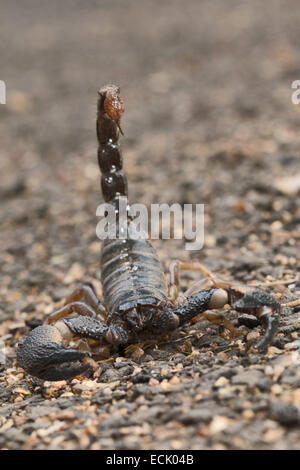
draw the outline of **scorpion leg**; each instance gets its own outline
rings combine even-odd
[[[193,284],[184,292],[184,296],[187,297],[194,293],[204,290],[206,290],[209,288],[214,287],[214,285],[215,285],[211,279],[201,279]]]
[[[184,292],[184,297],[189,297],[193,294],[203,291],[207,291],[215,287],[218,288],[222,288],[222,287],[213,276],[214,275],[199,263],[191,262],[183,262],[178,260],[171,263],[169,269],[170,273],[169,288],[169,295],[172,301],[178,300],[179,274],[180,270],[191,271],[199,271],[209,278],[199,280],[191,286],[188,290]],[[223,314],[212,312],[205,312],[201,309],[196,316],[203,316],[209,321],[215,324],[221,325],[228,329],[232,337],[240,336],[241,333],[237,331],[229,320],[225,318]],[[222,307],[226,304],[227,296],[223,294],[220,289],[219,293],[221,300],[219,307],[210,307],[213,308],[218,308]],[[202,298],[206,299],[206,294],[204,294]],[[218,294],[215,292],[215,299]],[[209,302],[213,304],[213,300]]]
[[[127,340],[127,334],[122,325],[113,325],[109,327],[103,321],[106,316],[106,310],[104,306],[100,301],[91,285],[86,284],[76,289],[68,298],[64,306],[51,314],[46,322],[51,323],[63,319],[64,322],[75,335],[82,338],[93,339],[97,341],[103,341],[114,344],[124,344]],[[79,315],[70,319],[66,318],[73,313],[78,313]],[[97,318],[98,315],[101,319]]]
[[[94,309],[97,313],[102,314],[105,316],[106,312],[105,306],[101,302],[101,301],[97,296],[93,287],[91,284],[86,284],[77,288],[66,300],[65,305],[74,302],[78,301],[82,301],[87,304]]]
[[[96,311],[86,303],[77,301],[78,302],[72,302],[68,304],[65,305],[51,314],[49,316],[47,319],[47,323],[50,324],[56,322],[69,316],[74,313],[76,313],[82,316],[86,316],[90,317],[95,318],[97,315]]]
[[[212,323],[223,326],[225,328],[230,332],[230,336],[233,338],[237,337],[242,335],[243,334],[234,327],[234,326],[223,314],[215,312],[208,311],[201,314],[204,318]]]
[[[170,264],[169,269],[169,273],[170,277],[169,278],[168,293],[168,297],[169,297],[171,301],[176,301],[178,297],[179,289],[178,290],[179,284],[179,271],[178,262],[174,261]]]
[[[50,314],[47,320],[47,323],[51,323],[59,320],[68,316],[74,312],[84,315],[93,317],[100,316],[101,320],[105,318],[106,309],[101,303],[101,302],[97,297],[95,291],[91,285],[86,284],[76,289],[67,299],[63,307]]]
[[[169,296],[172,301],[176,301],[178,297],[179,287],[179,271],[198,271],[202,273],[206,278],[196,282],[185,292],[184,291],[184,296],[188,296],[201,290],[205,290],[209,288],[214,286],[223,287],[220,283],[224,282],[217,278],[207,269],[199,262],[185,261],[185,262],[178,260],[171,262],[169,269],[170,274],[169,283]]]

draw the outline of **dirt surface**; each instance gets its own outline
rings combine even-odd
[[[172,259],[197,259],[226,279],[262,284],[283,303],[300,298],[299,246],[300,108],[291,103],[291,82],[300,78],[300,12],[297,1],[241,2],[237,0],[146,1],[136,0],[50,2],[5,0],[1,2],[0,50],[1,76],[7,87],[7,105],[0,105],[1,229],[0,336],[6,352],[6,363],[0,367],[0,449],[297,449],[300,445],[300,330],[299,309],[283,308],[278,333],[269,350],[258,354],[251,346],[264,331],[254,320],[230,311],[229,316],[248,336],[231,340],[220,328],[201,320],[174,333],[168,340],[127,357],[122,350],[109,361],[101,363],[95,376],[79,377],[70,382],[41,383],[16,366],[16,344],[30,331],[25,321],[35,324],[60,305],[76,286],[89,280],[101,296],[99,261],[100,242],[95,235],[97,206],[101,201],[96,153],[95,121],[97,89],[108,82],[119,83],[127,109],[122,122],[125,133],[122,143],[131,201],[145,203],[205,203],[205,246],[200,252],[185,251],[184,240],[154,241],[166,269]],[[182,275],[182,289],[200,276]]]

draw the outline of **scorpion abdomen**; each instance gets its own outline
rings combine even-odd
[[[157,305],[167,300],[165,289],[163,272],[155,251],[151,244],[148,240],[137,240],[129,238],[125,239],[104,240],[102,248],[102,254],[101,258],[103,294],[107,309],[110,313],[125,311],[140,305]]]

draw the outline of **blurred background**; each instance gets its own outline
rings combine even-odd
[[[24,321],[42,321],[79,283],[91,281],[101,296],[99,260],[100,243],[96,236],[96,208],[101,201],[95,127],[97,89],[110,82],[119,85],[126,109],[122,122],[124,167],[128,177],[130,201],[142,203],[205,203],[205,246],[198,252],[186,252],[184,240],[154,241],[165,269],[172,259],[198,259],[224,277],[246,282],[274,282],[272,289],[276,296],[288,300],[299,296],[299,283],[276,284],[277,280],[294,279],[299,272],[300,107],[292,104],[292,82],[300,79],[300,10],[298,0],[241,1],[237,0],[110,0],[50,0],[0,0],[0,79],[5,81],[7,89],[6,105],[0,105],[0,335],[5,342],[9,363],[14,365],[15,345],[28,331]],[[105,449],[115,445],[120,448],[166,448],[211,448],[213,440],[193,427],[171,422],[171,431],[160,420],[170,404],[171,417],[187,411],[179,406],[201,406],[202,394],[209,396],[211,417],[216,413],[241,419],[241,410],[253,395],[242,396],[239,403],[233,393],[232,407],[220,407],[214,386],[216,375],[212,372],[209,389],[200,381],[186,386],[200,403],[182,393],[166,396],[169,405],[157,395],[157,414],[159,427],[150,430],[145,443],[129,433],[116,445],[111,438],[101,443]],[[220,448],[260,448],[262,444],[276,448],[299,448],[297,430],[286,433],[271,420],[271,434],[264,436],[270,422],[268,413],[250,423],[247,413],[242,422],[245,432],[241,434],[238,427],[224,437]],[[203,361],[181,370],[189,378],[214,366],[211,341],[224,341],[211,328],[212,336],[200,343],[195,336],[194,346],[202,348]],[[11,369],[7,376],[3,367],[0,394],[7,403],[18,369]],[[232,360],[227,367],[239,370],[249,361],[232,348]],[[26,449],[40,443],[26,441],[30,428],[25,436],[11,433],[12,449],[24,441]],[[269,377],[263,386],[258,410],[269,409],[263,395],[271,386]],[[297,321],[296,309],[293,316],[285,317],[284,329],[291,332]],[[291,338],[287,335],[276,338],[276,347],[282,349]],[[178,349],[174,345],[170,355],[165,351],[166,368]],[[33,406],[44,397],[26,392]],[[148,418],[141,412],[136,420],[144,425]],[[102,392],[100,388],[98,413],[102,411]],[[297,413],[287,410],[293,424]],[[114,369],[102,380],[111,381]],[[105,428],[114,436],[114,424]],[[81,449],[89,446],[90,438],[80,445]],[[284,421],[281,413],[271,419]],[[6,443],[6,427],[0,442]],[[215,355],[217,368],[223,361]],[[183,276],[182,285],[189,279]]]
[[[69,0],[52,2],[3,0],[1,6],[0,51],[1,77],[7,85],[7,105],[0,105],[1,231],[1,292],[9,301],[19,299],[22,307],[25,293],[39,292],[60,298],[65,291],[61,286],[89,276],[99,278],[98,265],[99,242],[95,236],[96,208],[101,200],[96,153],[95,125],[97,89],[108,81],[120,85],[126,108],[122,123],[125,133],[122,143],[131,201],[149,204],[159,202],[206,203],[205,233],[206,243],[201,253],[186,253],[182,240],[155,243],[164,261],[174,258],[200,257],[216,268],[234,270],[242,278],[269,274],[281,276],[284,265],[293,270],[297,264],[296,239],[291,236],[299,227],[299,107],[291,103],[291,82],[300,78],[299,26],[300,12],[296,1],[242,2],[230,1],[132,0],[97,1]]]

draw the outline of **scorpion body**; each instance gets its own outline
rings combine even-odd
[[[124,105],[119,93],[119,88],[114,85],[108,85],[99,89],[97,122],[98,152],[98,161],[101,172],[101,186],[103,195],[106,202],[113,205],[117,220],[117,238],[104,240],[102,244],[101,261],[101,276],[104,303],[98,300],[92,286],[86,285],[75,290],[67,300],[64,306],[50,315],[46,323],[32,330],[18,348],[17,355],[18,364],[32,375],[47,380],[63,380],[86,372],[90,366],[87,358],[92,353],[66,347],[69,340],[80,337],[98,343],[98,353],[108,354],[117,347],[159,338],[200,314],[213,323],[222,325],[229,330],[232,336],[240,335],[225,316],[209,309],[218,310],[228,303],[237,311],[255,314],[260,321],[266,325],[266,332],[256,347],[263,348],[271,342],[276,330],[280,305],[273,296],[261,290],[228,282],[217,278],[199,263],[191,263],[173,262],[170,267],[170,281],[167,289],[161,264],[151,243],[145,239],[136,239],[128,232],[124,238],[118,236],[123,229],[119,221],[120,198],[127,196],[127,181],[122,169],[122,156],[119,143],[120,120],[124,110]],[[178,301],[179,270],[198,270],[206,277],[185,292],[183,300]]]
[[[130,309],[135,309],[141,306],[156,305],[167,300],[164,290],[164,277],[161,265],[154,249],[150,242],[144,239],[140,240],[132,239],[129,232],[124,239],[105,239],[102,244],[101,265],[101,277],[104,300],[109,313],[126,311]],[[122,158],[120,146],[118,142],[118,127],[107,113],[110,109],[106,103],[119,104],[118,109],[124,109],[117,87],[113,86],[105,86],[99,93],[97,122],[98,152],[98,159],[99,167],[102,173],[101,182],[102,191],[105,201],[113,204],[117,214],[120,196],[127,196],[127,180],[122,171]],[[110,96],[114,95],[114,101]]]
[[[108,311],[107,324],[115,323],[117,315],[121,321],[130,325],[133,332],[142,331],[148,323],[151,316],[151,311],[161,305],[165,307],[168,301],[165,291],[163,269],[152,245],[147,239],[135,239],[130,236],[130,231],[126,231],[126,238],[105,239],[102,244],[101,261],[101,277],[104,302]],[[122,158],[120,146],[118,140],[119,121],[117,117],[115,126],[111,118],[111,103],[120,110],[124,109],[117,87],[111,85],[102,88],[99,93],[97,122],[96,126],[98,141],[98,158],[99,168],[102,173],[101,182],[102,193],[105,201],[112,204],[117,216],[119,211],[119,198],[127,195],[127,180],[122,171]],[[119,235],[120,225],[117,226],[117,235]]]

